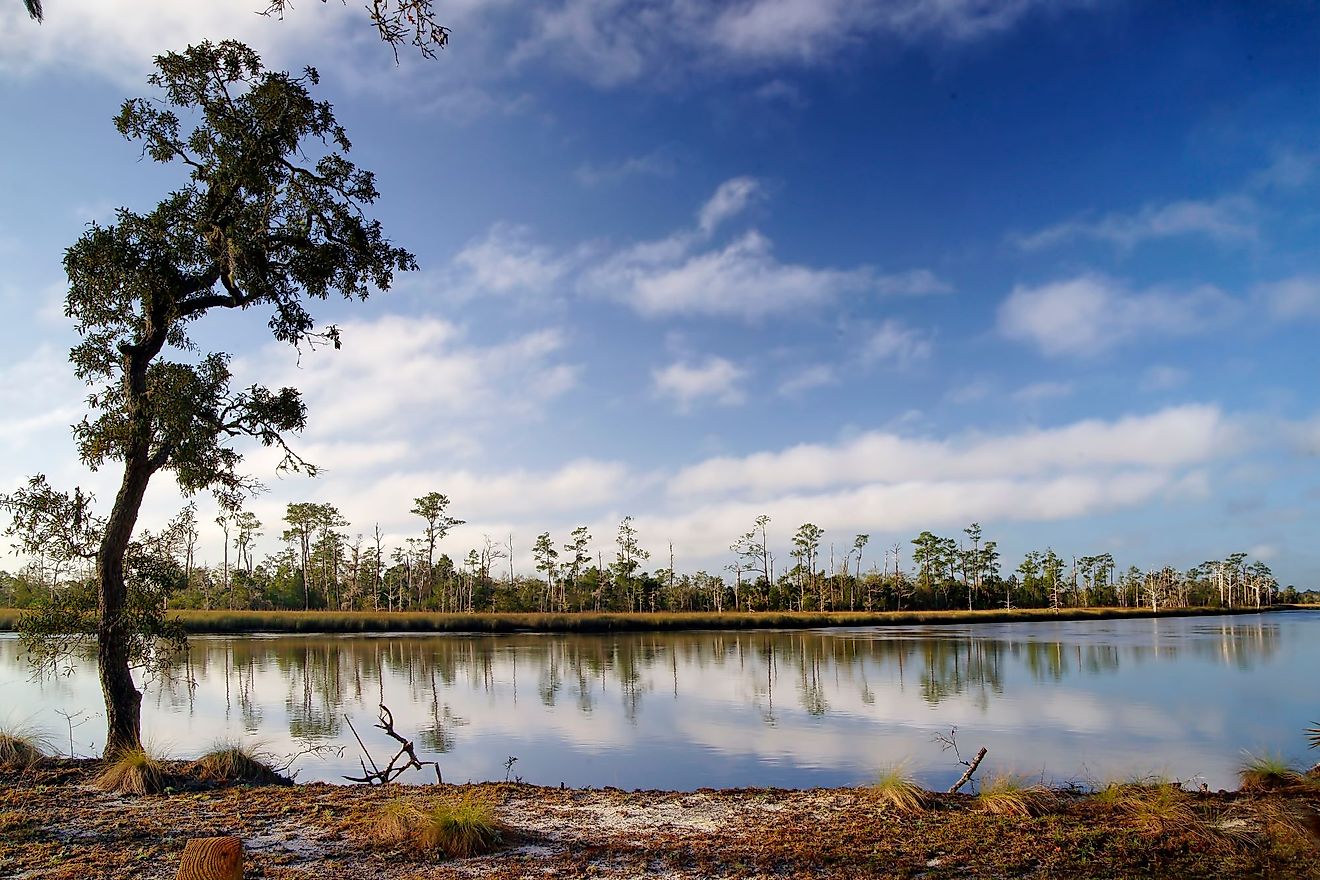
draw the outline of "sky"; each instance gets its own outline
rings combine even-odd
[[[297,353],[274,342],[257,314],[219,315],[195,326],[200,345],[232,354],[237,381],[300,387],[310,416],[294,447],[325,470],[317,479],[275,474],[276,455],[249,449],[246,468],[269,489],[249,504],[266,525],[260,551],[275,551],[287,502],[336,504],[359,534],[379,525],[392,545],[422,534],[412,499],[439,490],[464,524],[440,545],[453,556],[513,534],[517,570],[528,574],[534,537],[587,525],[608,559],[619,520],[631,515],[655,567],[714,571],[731,560],[728,548],[763,513],[781,561],[799,524],[818,523],[840,559],[858,532],[871,536],[863,565],[875,563],[925,529],[954,537],[978,521],[1012,570],[1026,550],[1052,547],[1065,556],[1111,552],[1120,567],[1190,566],[1240,550],[1269,563],[1284,584],[1320,585],[1320,400],[1314,339],[1320,324],[1320,12],[1308,2],[1174,4],[1133,0],[736,0],[437,1],[452,41],[434,61],[382,45],[358,4],[303,0],[280,19],[259,15],[262,0],[48,0],[41,25],[8,0],[0,18],[0,448],[0,492],[42,472],[57,486],[90,488],[107,507],[118,485],[112,466],[92,474],[79,462],[69,434],[87,395],[66,361],[76,336],[63,314],[63,250],[120,206],[145,211],[186,178],[179,168],[150,164],[110,123],[123,99],[148,95],[152,56],[207,39],[243,39],[274,69],[316,68],[361,166],[376,171],[381,198],[369,211],[422,266],[365,303],[318,302],[315,315],[342,328],[343,350]],[[152,484],[140,524],[155,529],[183,503],[167,477]],[[212,500],[199,497],[204,559],[221,558]]]

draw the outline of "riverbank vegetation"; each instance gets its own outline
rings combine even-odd
[[[331,876],[344,880],[397,876],[514,878],[527,876],[668,878],[798,876],[1173,878],[1310,877],[1320,874],[1320,793],[1313,775],[1283,788],[1260,792],[1202,792],[1159,780],[1108,786],[1093,792],[1073,788],[1049,791],[1014,782],[975,795],[920,792],[919,803],[879,798],[870,787],[808,790],[755,789],[684,792],[560,789],[510,783],[415,786],[245,786],[206,784],[177,775],[172,793],[150,796],[114,796],[85,784],[102,771],[102,762],[45,759],[23,772],[0,772],[0,868],[10,873],[51,879],[172,877],[187,838],[231,834],[242,838],[249,872],[289,880]],[[379,831],[391,821],[396,833],[383,841]],[[171,772],[183,774],[187,765],[176,761]]]
[[[333,504],[297,503],[288,505],[279,533],[283,546],[259,560],[253,548],[267,527],[248,510],[218,517],[224,536],[220,565],[202,564],[198,512],[191,504],[165,529],[138,537],[135,557],[150,560],[155,598],[170,609],[248,611],[316,610],[334,612],[478,614],[751,613],[911,612],[941,610],[1210,607],[1240,608],[1320,599],[1320,594],[1280,586],[1266,563],[1237,552],[1187,568],[1121,569],[1112,553],[1064,554],[1049,548],[1027,552],[1013,569],[1001,557],[997,544],[974,522],[957,539],[924,531],[911,540],[874,551],[868,534],[849,535],[842,545],[830,542],[824,530],[808,522],[797,529],[784,549],[776,549],[769,516],[757,517],[748,532],[733,538],[723,571],[679,572],[673,545],[668,545],[667,564],[653,569],[631,516],[620,523],[608,556],[584,526],[574,529],[562,545],[545,532],[523,549],[513,535],[498,543],[489,538],[458,561],[436,548],[460,520],[448,515],[449,498],[434,492],[418,497],[413,511],[422,521],[418,536],[387,545],[378,525],[368,537],[350,533],[348,523]],[[87,588],[95,573],[64,541],[41,545],[17,574],[0,572],[0,607],[66,606],[95,593]],[[535,561],[534,573],[518,572],[513,561],[527,548]]]

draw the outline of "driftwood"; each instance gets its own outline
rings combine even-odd
[[[981,747],[973,759],[967,765],[967,769],[953,786],[949,788],[947,793],[951,794],[955,793],[970,780],[988,751],[986,747]]]
[[[243,880],[242,841],[234,835],[191,839],[186,842],[176,880]]]
[[[362,777],[343,776],[349,781],[370,784],[387,784],[409,769],[421,769],[428,764],[435,768],[437,783],[442,781],[440,766],[437,761],[422,761],[416,756],[414,743],[396,732],[391,711],[382,702],[379,706],[379,722],[374,725],[399,743],[401,747],[383,770],[378,767],[363,743],[349,716],[345,715],[346,720],[366,757],[365,761],[359,760],[362,771]],[[371,762],[371,771],[367,770],[366,761]],[[407,761],[399,763],[407,755]]]

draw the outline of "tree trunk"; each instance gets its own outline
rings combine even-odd
[[[141,748],[140,721],[141,694],[135,687],[129,663],[130,624],[124,619],[127,596],[124,562],[140,508],[152,471],[147,452],[147,444],[135,443],[126,457],[124,475],[97,555],[98,611],[97,648],[99,675],[106,707],[107,733],[104,755],[108,760],[126,751]]]

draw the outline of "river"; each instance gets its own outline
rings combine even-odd
[[[281,757],[313,745],[335,747],[297,759],[298,780],[330,780],[358,771],[362,754],[345,719],[350,719],[379,764],[389,760],[395,744],[373,727],[381,701],[391,708],[398,732],[416,739],[419,757],[439,759],[446,782],[515,778],[542,785],[682,789],[705,787],[832,786],[867,783],[881,768],[902,762],[927,787],[948,786],[979,746],[990,750],[979,775],[1009,772],[1060,786],[1156,776],[1232,789],[1245,752],[1278,754],[1309,765],[1303,729],[1320,718],[1315,677],[1320,669],[1320,610],[1241,616],[783,631],[644,633],[610,635],[260,636],[194,637],[188,659],[169,679],[147,683],[143,707],[143,734],[155,750],[177,758],[195,756],[220,738],[243,739]],[[0,635],[0,724],[39,727],[59,751],[80,754],[95,754],[105,734],[93,661],[78,661],[68,675],[33,679],[13,634]],[[400,781],[434,781],[429,768]]]

